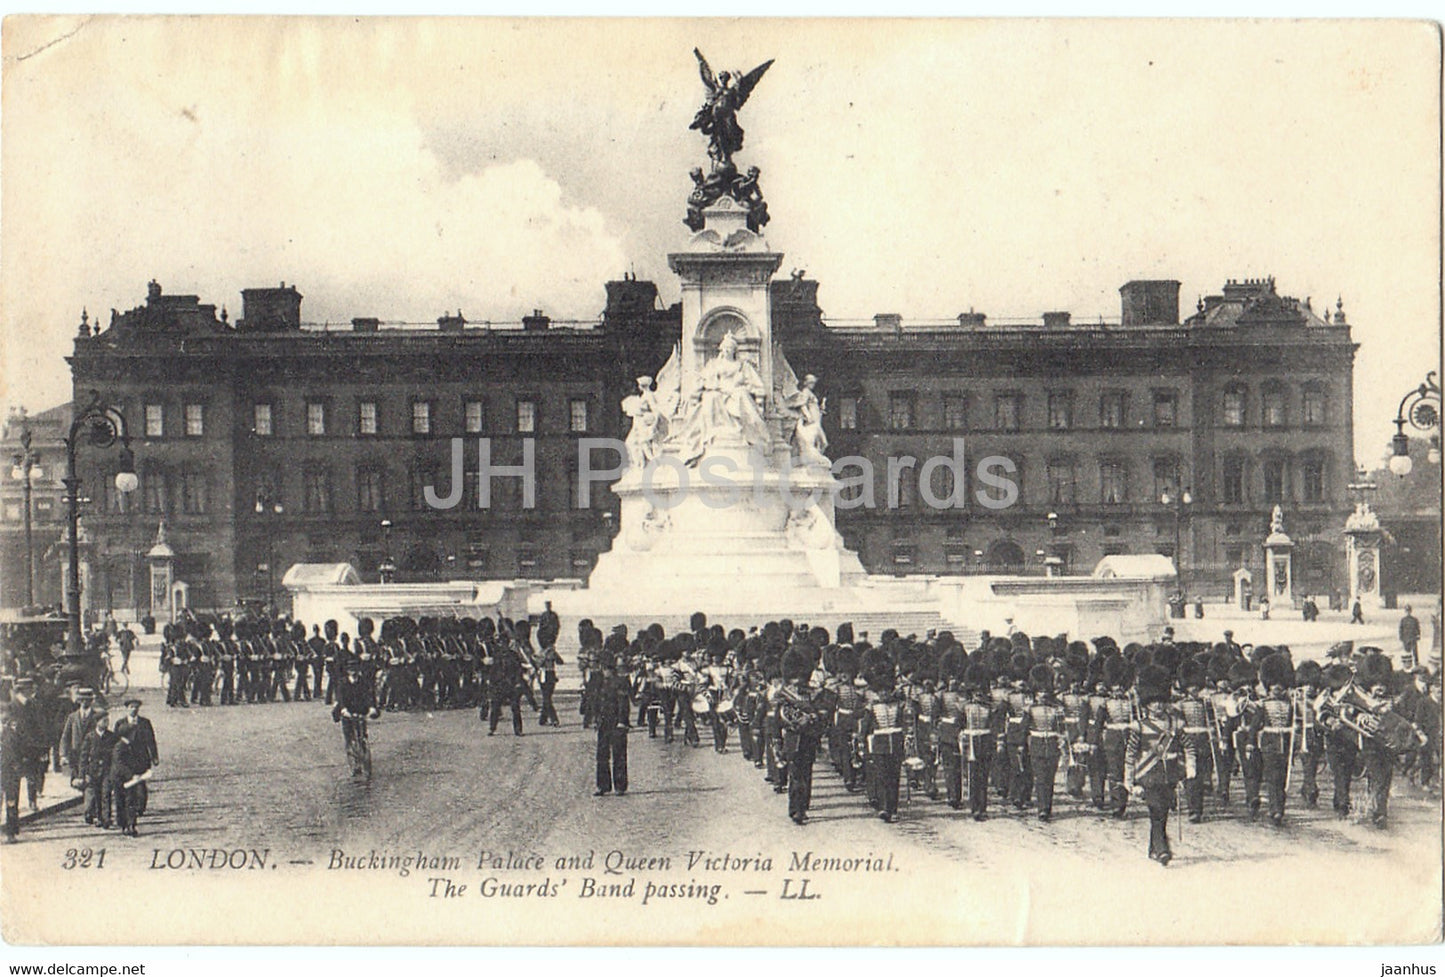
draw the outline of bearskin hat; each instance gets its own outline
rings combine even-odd
[[[858,651],[850,645],[842,645],[837,647],[834,657],[834,665],[831,670],[837,675],[856,676],[859,668],[860,657]]]
[[[1355,667],[1355,673],[1359,681],[1367,688],[1380,684],[1389,686],[1393,683],[1394,671],[1392,663],[1384,654],[1374,650],[1359,660]]]
[[[876,664],[876,666],[865,673],[865,680],[870,688],[879,691],[893,689],[896,678],[895,668],[892,662],[884,658]]]
[[[961,649],[951,648],[939,657],[937,675],[940,685],[960,680],[967,665],[967,660]]]
[[[854,627],[852,622],[844,622],[839,625],[837,630],[836,639],[839,644],[852,644],[855,639]]]
[[[707,625],[707,617],[705,613],[699,611],[692,613],[689,619],[689,629],[694,632],[702,631]]]
[[[813,627],[808,631],[808,636],[813,645],[820,648],[828,644],[830,636],[829,631],[823,627]]]
[[[1165,668],[1172,677],[1176,674],[1182,657],[1178,646],[1164,645],[1154,648],[1153,663]]]
[[[812,663],[807,653],[795,648],[789,650],[782,658],[782,677],[787,681],[804,680],[812,673]]]
[[[726,641],[722,636],[714,635],[707,641],[706,652],[710,660],[717,661],[722,660],[726,655],[729,649]]]
[[[1013,654],[1009,661],[1009,677],[1015,681],[1027,681],[1030,669],[1033,665],[1033,660],[1026,652],[1018,651]]]
[[[987,689],[990,685],[988,670],[981,662],[971,662],[965,669],[963,675],[963,684],[966,689],[978,691]]]
[[[217,622],[216,629],[216,634],[219,639],[224,640],[231,638],[234,632],[234,623],[229,617],[223,617]]]
[[[1041,663],[1035,665],[1029,670],[1028,679],[1031,690],[1037,694],[1052,694],[1054,690],[1054,674],[1052,669],[1049,665]]]
[[[1154,663],[1154,657],[1156,646],[1136,646],[1137,650],[1133,656],[1129,657],[1126,649],[1125,654],[1137,674],[1144,668]]]
[[[1205,669],[1200,662],[1193,658],[1182,663],[1179,670],[1179,685],[1186,689],[1197,689],[1203,687],[1206,677]]]
[[[293,641],[298,643],[306,641],[306,631],[304,625],[299,622],[292,622],[290,636]]]
[[[1102,677],[1105,684],[1111,688],[1122,687],[1127,684],[1128,662],[1120,656],[1110,656],[1103,659]]]
[[[1328,667],[1325,671],[1325,680],[1331,690],[1338,691],[1350,683],[1353,677],[1353,673],[1350,667],[1342,663],[1337,663]]]
[[[1236,688],[1255,685],[1257,678],[1255,667],[1243,660],[1232,663],[1227,674],[1227,679],[1230,686]]]
[[[1297,665],[1295,671],[1295,686],[1313,686],[1317,689],[1324,684],[1324,677],[1323,670],[1316,661],[1305,661]]]
[[[1082,674],[1087,670],[1090,658],[1087,645],[1083,642],[1076,640],[1067,644],[1064,654],[1064,660],[1069,666]]]
[[[1274,647],[1267,645],[1259,645],[1251,649],[1248,655],[1248,660],[1256,669],[1260,668],[1264,660],[1277,652]]]
[[[1138,653],[1142,650],[1143,646],[1137,642],[1128,642],[1123,646],[1122,653],[1126,660],[1132,661]]]
[[[1293,686],[1294,671],[1285,655],[1277,653],[1263,659],[1259,666],[1259,673],[1262,684],[1267,688],[1281,687],[1288,688]]]
[[[1139,670],[1135,687],[1139,703],[1141,707],[1157,701],[1167,701],[1170,696],[1170,678],[1167,670],[1158,665],[1148,664]]]
[[[373,620],[368,617],[364,617],[359,620],[357,627],[358,634],[363,637],[371,637],[376,629]]]

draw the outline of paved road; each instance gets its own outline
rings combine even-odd
[[[299,917],[291,901],[341,898],[333,887],[354,876],[323,869],[335,851],[437,853],[460,858],[456,881],[478,884],[480,852],[537,852],[547,857],[594,855],[597,880],[607,851],[672,857],[668,872],[646,878],[724,883],[728,895],[716,917],[731,926],[724,938],[847,941],[850,929],[754,929],[759,918],[815,926],[820,919],[865,921],[892,913],[885,940],[1129,942],[1167,932],[1171,941],[1224,942],[1266,937],[1340,941],[1378,936],[1427,938],[1438,929],[1440,901],[1440,806],[1407,787],[1398,788],[1388,832],[1334,818],[1324,810],[1293,809],[1283,830],[1226,815],[1201,826],[1186,825],[1174,866],[1162,870],[1144,857],[1148,826],[1142,811],[1121,825],[1060,797],[1052,825],[1007,812],[979,825],[938,803],[916,797],[896,826],[882,824],[819,763],[812,823],[800,829],[786,819],[786,803],[734,749],[726,756],[633,733],[630,754],[633,787],[626,797],[592,798],[593,737],[577,720],[575,697],[562,699],[563,728],[543,730],[525,707],[526,734],[515,738],[505,725],[489,738],[472,711],[390,714],[371,726],[376,779],[369,786],[350,780],[330,710],[317,702],[167,710],[154,690],[146,695],[163,756],[139,839],[127,840],[86,827],[75,810],[44,819],[4,852],[7,936],[14,921],[17,879],[78,880],[57,868],[69,848],[106,846],[111,863],[85,883],[103,888],[175,879],[153,897],[203,898],[213,910],[194,920],[183,910],[159,927],[149,913],[131,935],[137,941],[215,940],[214,914],[237,898],[257,922],[242,924],[247,940],[386,940],[367,913],[348,914],[326,930],[291,929]],[[454,942],[606,939],[613,906],[577,908],[553,900],[565,913],[556,919],[533,908],[496,932],[439,912],[439,936]],[[218,887],[214,872],[156,871],[149,866],[189,849],[270,850],[286,885]],[[893,872],[813,877],[817,902],[777,902],[793,851],[895,859]],[[772,858],[771,871],[710,874],[686,863],[686,851]],[[432,906],[423,876],[368,872],[366,885],[415,906]],[[708,939],[707,919],[690,906],[684,922],[633,936],[651,943]],[[35,932],[65,936],[52,919]],[[1285,931],[1271,928],[1281,912],[1293,921]],[[507,870],[502,880],[537,877]]]

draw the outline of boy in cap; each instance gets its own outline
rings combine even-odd
[[[118,737],[109,727],[109,718],[105,711],[98,711],[94,725],[86,737],[82,748],[81,761],[81,775],[84,781],[85,822],[107,829],[112,826],[112,798],[108,786],[112,756]]]

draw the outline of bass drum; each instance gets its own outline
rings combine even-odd
[[[734,700],[729,697],[720,700],[717,705],[717,713],[722,718],[730,721],[735,718],[735,713]]]
[[[712,707],[712,701],[706,693],[699,693],[692,699],[692,708],[695,713],[700,714],[706,714],[710,712]]]

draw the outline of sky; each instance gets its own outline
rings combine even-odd
[[[278,19],[8,17],[0,34],[0,402],[39,410],[69,399],[67,354],[82,308],[101,318],[143,303],[148,280],[240,313],[240,289],[294,282],[304,296],[303,320],[345,322],[357,315],[418,322],[460,309],[471,320],[514,320],[536,308],[558,318],[596,318],[606,281],[630,271],[659,283],[665,303],[679,296],[665,256],[683,246],[688,169],[705,162],[705,139],[687,127],[704,94],[691,48],[700,46],[714,69],[744,70],[776,58],[740,116],[747,135],[739,164],[759,166],[772,220],[766,236],[788,270],[806,269],[830,318],[949,318],[971,308],[1001,319],[1069,309],[1077,320],[1119,316],[1118,286],[1135,277],[1180,279],[1182,312],[1232,278],[1275,276],[1280,291],[1331,309],[1340,296],[1356,338],[1356,456],[1366,462],[1383,455],[1398,399],[1440,361],[1440,36],[1420,21],[997,21]]]

